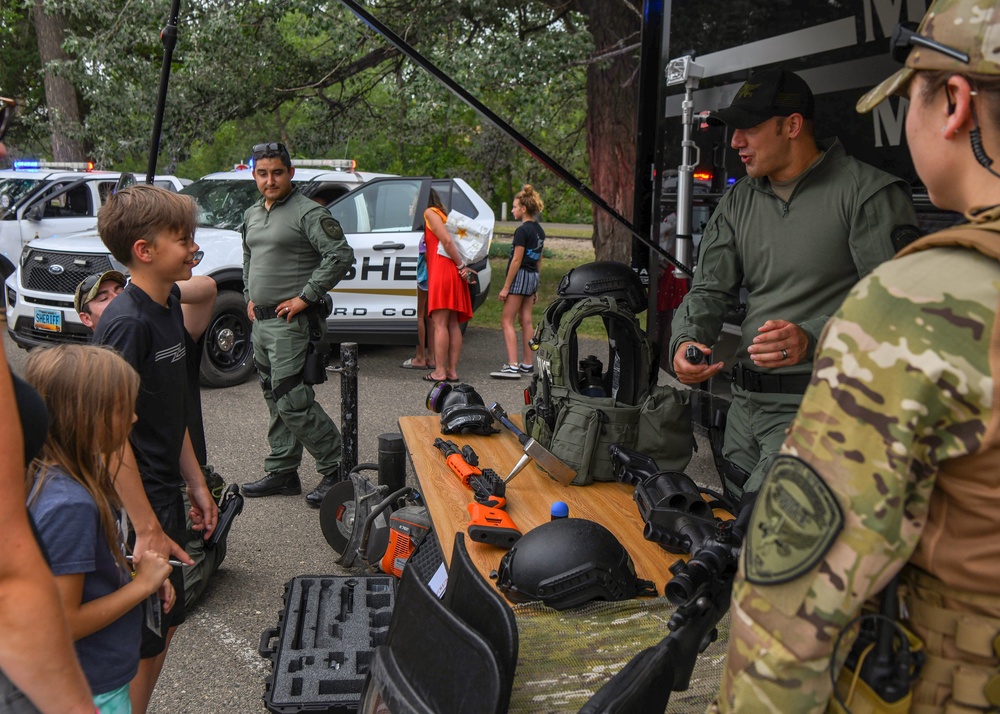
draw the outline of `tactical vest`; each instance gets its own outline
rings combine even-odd
[[[911,712],[918,714],[961,714],[996,710],[1000,705],[1000,571],[971,574],[974,582],[963,582],[947,572],[950,563],[961,561],[969,546],[969,537],[963,538],[964,519],[954,517],[954,512],[979,513],[995,522],[1000,516],[991,506],[997,505],[981,495],[1000,491],[1000,423],[995,418],[987,425],[980,450],[964,458],[941,462],[928,513],[928,520],[910,563],[916,566],[906,570],[908,622],[924,641],[927,660],[915,690]],[[901,251],[897,257],[936,247],[966,247],[1000,262],[1000,207],[983,214],[976,223],[962,225],[924,237]],[[978,559],[1000,567],[1000,535],[987,543],[975,543],[976,550],[991,549],[992,555],[977,552]],[[1000,358],[1000,333],[991,338],[991,363]],[[993,376],[1000,374],[1000,365],[994,365]]]
[[[694,441],[690,418],[689,392],[655,384],[658,372],[655,347],[624,300],[610,295],[556,299],[546,308],[542,322],[536,329],[533,342],[537,347],[534,360],[535,372],[528,390],[531,402],[522,410],[527,434],[577,471],[576,485],[615,480],[607,447],[617,442],[654,458],[661,469],[683,471],[691,457]],[[608,337],[607,367],[595,354],[580,360],[577,329],[585,319],[597,316],[603,321]]]

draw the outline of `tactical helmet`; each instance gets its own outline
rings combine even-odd
[[[868,113],[890,95],[904,92],[917,70],[935,70],[961,74],[1000,75],[1000,62],[997,55],[997,29],[1000,19],[993,2],[987,3],[974,0],[934,0],[916,30],[904,23],[897,27],[891,39],[893,57],[899,61],[905,52],[905,66],[864,95],[856,104],[857,112]]]
[[[538,600],[557,610],[567,609],[594,600],[620,601],[643,595],[657,595],[653,582],[638,579],[631,557],[614,535],[603,526],[590,520],[575,518],[561,518],[538,526],[521,537],[503,557],[498,568],[497,588],[512,602],[517,603]]]
[[[624,303],[632,313],[638,313],[647,309],[647,300],[645,290],[639,277],[628,265],[614,261],[596,261],[573,268],[564,275],[556,291],[559,296],[565,299],[580,299],[590,297],[608,296]]]
[[[486,407],[482,398],[471,385],[462,383],[454,386],[445,382],[436,382],[429,391],[426,400],[426,407],[436,413],[441,413],[441,433],[446,434],[467,434],[490,435],[500,431],[493,428],[494,418]]]

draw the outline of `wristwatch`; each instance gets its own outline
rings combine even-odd
[[[304,289],[297,297],[304,302],[308,306],[312,306],[315,301],[308,298]]]

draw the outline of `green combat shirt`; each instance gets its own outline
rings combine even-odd
[[[722,199],[704,231],[692,286],[672,320],[671,357],[685,340],[712,346],[720,333],[725,316],[738,307],[741,287],[745,284],[749,294],[737,360],[752,368],[747,349],[766,320],[784,319],[801,327],[809,337],[810,355],[824,325],[856,282],[895,253],[891,238],[894,227],[917,224],[907,182],[847,156],[837,138],[819,143],[825,153],[804,175],[787,203],[774,194],[767,179],[742,178]],[[780,374],[806,374],[812,371],[812,363],[807,361],[769,371]]]
[[[272,306],[303,293],[311,301],[316,301],[335,286],[352,266],[354,255],[338,222],[322,207],[294,188],[286,198],[273,204],[270,211],[265,209],[263,196],[245,212],[242,226],[244,298],[259,306]]]
[[[952,591],[997,596],[1000,549],[995,525],[1000,508],[1000,469],[973,469],[974,460],[995,459],[1000,440],[996,411],[1000,349],[997,314],[1000,297],[1000,260],[965,247],[922,247],[919,240],[901,257],[884,264],[856,286],[824,330],[815,360],[815,373],[778,458],[770,468],[757,499],[735,583],[727,664],[715,712],[825,712],[831,693],[830,658],[838,634],[908,561]],[[973,219],[1000,234],[1000,209],[995,208]],[[841,663],[852,641],[846,636],[837,657]]]

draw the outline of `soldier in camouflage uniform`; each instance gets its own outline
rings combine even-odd
[[[995,405],[1000,393],[1000,175],[989,168],[990,156],[1000,156],[1000,0],[936,0],[913,38],[902,35],[900,45],[911,47],[904,68],[861,99],[858,111],[869,111],[890,93],[906,93],[911,100],[905,128],[916,168],[936,206],[965,213],[969,223],[920,239],[858,284],[823,333],[810,386],[788,436],[759,493],[735,586],[728,658],[720,695],[711,712],[823,712],[832,698],[831,657],[837,637],[865,603],[901,572],[905,623],[924,640],[928,660],[913,688],[909,712],[995,712],[1000,705],[1000,417]],[[949,49],[969,54],[963,60],[947,54]],[[928,47],[928,38],[945,47]]]

